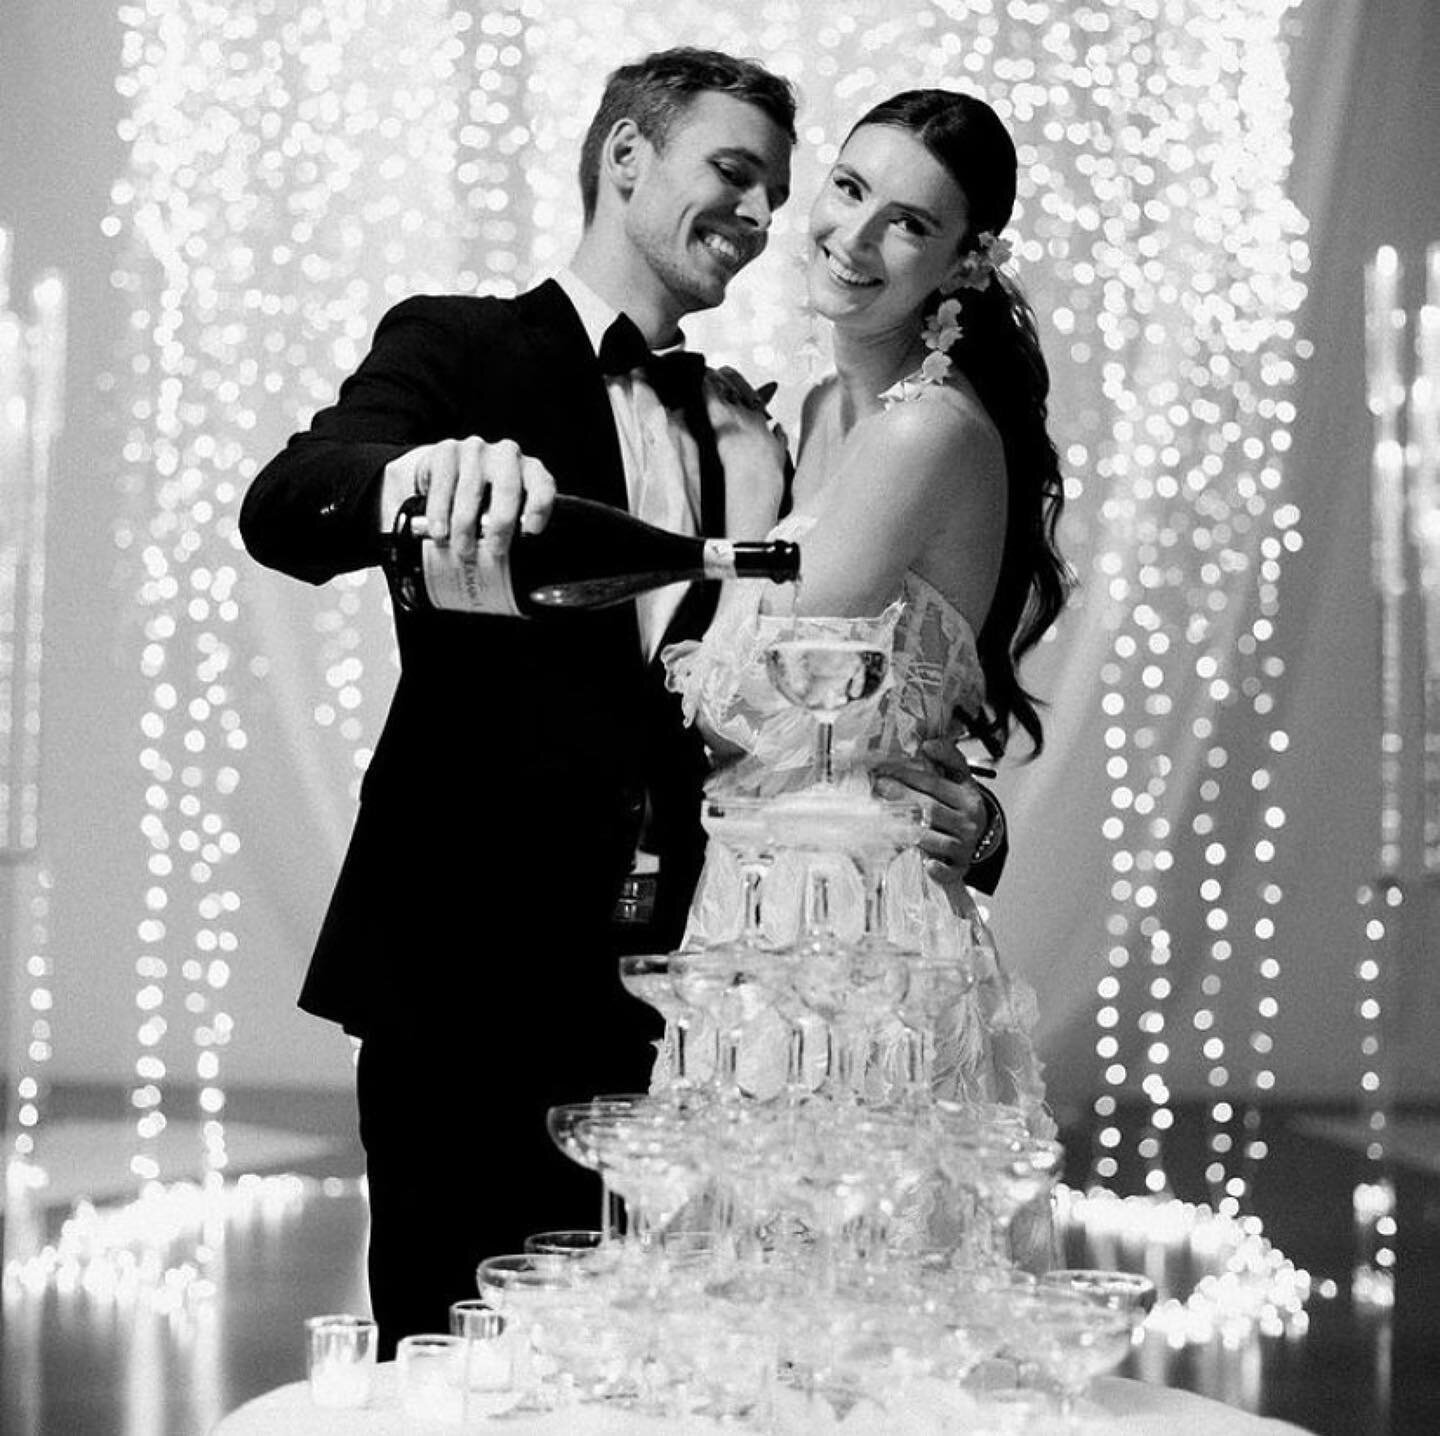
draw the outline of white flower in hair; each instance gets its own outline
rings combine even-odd
[[[988,286],[998,269],[1010,261],[1013,251],[1010,242],[986,230],[978,236],[976,247],[962,256],[959,267],[949,283],[950,288],[983,290]]]
[[[1006,265],[1011,261],[1013,254],[1012,244],[1006,239],[985,231],[979,235],[979,247],[985,255],[993,272]]]
[[[903,378],[878,396],[887,409],[896,403],[914,400],[924,393],[926,388],[943,383],[954,367],[948,351],[962,338],[963,328],[960,322],[961,301],[955,298],[946,298],[927,320],[922,330],[922,339],[929,352],[918,369]]]
[[[961,302],[958,298],[945,298],[927,321],[921,333],[927,348],[944,355],[962,338],[963,328],[960,318]]]

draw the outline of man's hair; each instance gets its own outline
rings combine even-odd
[[[760,108],[795,143],[796,94],[790,82],[767,71],[757,62],[699,48],[681,47],[654,53],[639,61],[616,69],[608,78],[602,100],[585,136],[578,170],[586,225],[593,219],[597,202],[601,149],[613,126],[623,118],[632,118],[644,138],[661,150],[671,129],[697,95],[710,92],[727,94]]]

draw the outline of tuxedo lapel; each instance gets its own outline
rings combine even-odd
[[[515,395],[520,422],[512,432],[523,452],[542,460],[551,471],[560,491],[628,511],[628,495],[618,434],[603,375],[582,322],[562,288],[551,279],[516,299],[520,352],[514,356],[514,381],[525,390]],[[621,632],[620,644],[640,662],[639,622],[633,604],[606,614],[607,626]]]
[[[725,477],[713,428],[703,398],[685,407],[684,420],[696,444],[699,461],[700,489],[700,534],[705,537],[724,537],[726,529],[726,502]],[[660,648],[669,643],[702,636],[715,612],[719,590],[717,583],[693,583],[668,623]]]
[[[516,300],[522,320],[521,332],[527,353],[516,358],[529,393],[521,409],[527,415],[528,444],[521,442],[522,449],[543,459],[554,474],[561,490],[623,509],[628,508],[628,495],[618,437],[604,379],[581,320],[561,287],[550,279]]]
[[[551,279],[515,299],[522,322],[520,329],[524,353],[515,355],[516,382],[525,388],[516,406],[524,417],[524,432],[515,434],[522,450],[542,459],[552,469],[561,490],[628,510],[628,493],[618,437],[603,375],[582,322],[562,288]],[[725,534],[725,478],[708,415],[702,403],[688,406],[683,417],[696,443],[700,461],[700,528],[705,537]],[[664,643],[702,635],[714,612],[718,596],[717,584],[694,583],[667,626]]]

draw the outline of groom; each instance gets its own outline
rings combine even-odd
[[[355,828],[300,998],[301,1006],[362,1038],[356,1085],[371,1202],[369,1285],[386,1355],[404,1333],[446,1330],[448,1302],[476,1294],[475,1264],[543,1229],[588,1224],[599,1216],[595,1182],[552,1148],[544,1121],[549,1105],[647,1085],[652,1014],[620,989],[614,961],[619,946],[664,951],[676,946],[705,845],[697,817],[706,758],[653,661],[662,644],[702,633],[716,598],[711,584],[582,617],[529,622],[469,614],[396,612],[402,676],[364,784]],[[773,213],[787,198],[796,106],[790,84],[749,61],[687,48],[657,54],[613,73],[583,146],[580,175],[587,227],[569,269],[518,298],[414,297],[383,317],[369,354],[329,407],[261,471],[243,500],[241,535],[258,561],[314,583],[380,561],[380,536],[407,495],[421,492],[439,560],[458,562],[544,522],[555,489],[599,500],[677,530],[715,535],[745,512],[773,512],[782,495],[725,488],[712,422],[756,436],[757,418],[692,396],[670,413],[634,354],[611,365],[621,310],[652,348],[676,345],[682,316],[721,304],[730,279],[764,249]],[[938,802],[935,838],[961,871],[985,822],[983,804],[960,766],[915,778]],[[635,860],[642,829],[654,876],[654,915],[639,936],[616,936],[617,898]]]

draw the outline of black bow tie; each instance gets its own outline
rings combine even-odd
[[[650,350],[637,326],[626,315],[620,314],[602,336],[598,357],[602,372],[608,375],[621,375],[641,369],[665,408],[691,411],[701,401],[705,362],[702,355],[685,351],[657,355]]]

